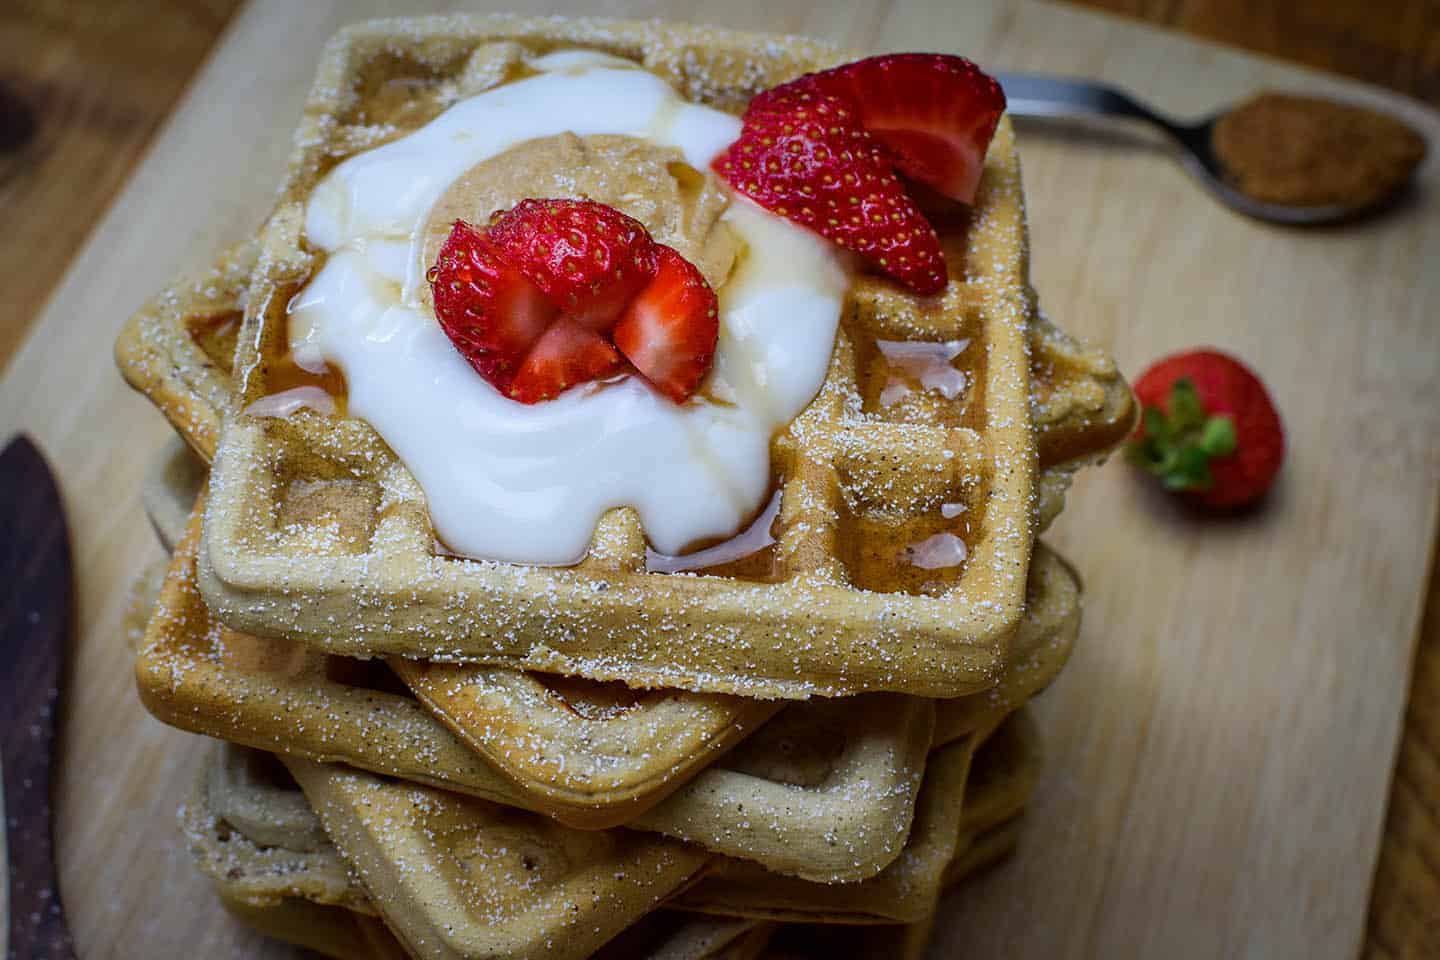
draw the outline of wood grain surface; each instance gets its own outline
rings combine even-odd
[[[1331,71],[1397,90],[1432,104],[1440,104],[1440,5],[1431,0],[1185,0],[1077,0],[1081,5],[1131,16],[1205,38]]]
[[[237,5],[239,0],[148,0],[144,3],[97,0],[8,0],[0,5],[0,94],[25,106],[34,120],[34,136],[20,149],[0,153],[0,270],[4,288],[0,322],[0,371],[18,346],[23,335],[67,265],[119,188]]]
[[[1298,447],[1280,496],[1266,513],[1223,528],[1200,528],[1112,467],[1084,481],[1056,535],[1086,571],[1091,597],[1082,652],[1042,709],[1051,743],[1051,778],[1021,857],[949,906],[951,941],[978,956],[1005,955],[1290,955],[1300,943],[1328,957],[1354,954],[1404,688],[1406,655],[1422,602],[1436,509],[1435,334],[1426,317],[1440,300],[1417,266],[1438,259],[1433,192],[1395,217],[1351,232],[1296,235],[1248,224],[1212,207],[1163,157],[1022,131],[1035,232],[1037,285],[1063,324],[1113,345],[1130,371],[1164,349],[1205,339],[1249,356],[1273,379]],[[174,835],[173,806],[196,756],[193,741],[140,717],[118,631],[128,574],[156,554],[133,497],[145,464],[134,452],[156,447],[165,429],[140,401],[125,395],[108,368],[108,338],[123,314],[182,264],[199,265],[219,243],[253,228],[270,194],[318,45],[333,26],[381,4],[260,4],[246,10],[67,279],[0,389],[0,428],[29,425],[61,464],[78,538],[84,659],[67,735],[62,879],[84,956],[120,956],[144,943],[153,955],[255,956],[259,944],[219,916]],[[1091,73],[1145,90],[1176,112],[1200,111],[1264,83],[1346,92],[1344,85],[1058,7],[1012,4],[961,11],[923,3],[859,3],[840,15],[804,4],[750,2],[725,10],[680,0],[590,10],[718,21],[732,26],[802,32],[868,48],[952,47],[1003,66]],[[1417,696],[1400,759],[1367,945],[1374,956],[1430,956],[1436,951],[1436,709]],[[1415,684],[1440,682],[1433,613]],[[6,166],[5,202],[32,202],[40,190],[9,192],[14,175]],[[59,264],[26,258],[27,282]]]

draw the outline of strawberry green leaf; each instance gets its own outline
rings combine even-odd
[[[1127,454],[1130,460],[1151,474],[1160,478],[1165,489],[1175,491],[1208,490],[1214,485],[1210,464],[1212,460],[1234,454],[1238,441],[1233,420],[1227,416],[1209,416],[1192,382],[1182,377],[1172,386],[1166,408],[1145,407],[1142,418],[1142,436],[1128,445]]]
[[[1209,456],[1196,445],[1177,449],[1168,466],[1168,470],[1161,475],[1164,486],[1171,490],[1207,489],[1214,482],[1209,468]]]
[[[1233,422],[1229,417],[1215,416],[1206,421],[1199,437],[1198,446],[1211,457],[1223,457],[1234,453],[1237,445],[1237,437]]]
[[[1205,418],[1205,413],[1199,397],[1192,382],[1186,378],[1181,378],[1173,385],[1169,399],[1168,412],[1176,433],[1182,433],[1200,426]]]

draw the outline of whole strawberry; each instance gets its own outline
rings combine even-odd
[[[1222,510],[1242,507],[1259,499],[1271,487],[1283,461],[1285,445],[1283,427],[1272,400],[1258,377],[1237,359],[1215,350],[1195,350],[1166,357],[1148,369],[1133,386],[1144,415],[1128,450],[1129,459],[1160,479],[1165,487],[1207,507]]]

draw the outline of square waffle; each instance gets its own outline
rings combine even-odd
[[[1035,302],[1027,282],[1027,244],[1018,163],[1008,122],[995,135],[974,212],[942,237],[953,282],[942,296],[920,300],[875,277],[853,282],[826,383],[812,403],[773,444],[782,500],[768,563],[744,577],[713,571],[684,576],[646,572],[644,538],[634,511],[619,509],[603,517],[586,560],[572,569],[461,560],[438,549],[419,486],[367,423],[303,412],[283,420],[249,416],[243,410],[282,385],[287,304],[320,264],[300,231],[304,204],[322,172],[360,148],[414,129],[456,97],[475,92],[469,58],[497,41],[516,42],[526,54],[579,45],[636,61],[700,103],[736,110],[758,89],[849,58],[845,52],[797,40],[655,24],[498,18],[426,18],[365,24],[343,31],[325,50],[276,211],[264,233],[236,358],[239,396],[216,455],[200,566],[202,591],[222,620],[245,632],[290,637],[335,653],[486,663],[654,686],[786,698],[884,689],[945,698],[984,689],[1002,672],[1007,641],[1019,621],[1034,530],[1035,438],[1030,418],[1027,343]],[[971,386],[963,403],[879,405],[878,340],[969,341],[960,358]],[[965,521],[949,524],[966,537],[968,560],[942,573],[896,563],[907,544],[935,531],[942,503],[964,505]],[[408,83],[407,107],[376,130],[377,96]]]
[[[698,101],[738,110],[756,89],[846,56],[816,44],[690,28],[499,17],[375,22],[341,33],[327,50],[276,213],[257,242],[236,250],[207,277],[142,310],[116,344],[121,366],[204,456],[217,455],[201,545],[194,524],[182,543],[137,668],[146,698],[177,714],[188,696],[192,712],[260,739],[306,741],[287,758],[363,861],[416,955],[457,956],[500,949],[580,955],[639,915],[606,955],[755,956],[774,922],[652,911],[658,896],[709,894],[717,913],[874,925],[842,949],[910,955],[922,947],[942,882],[1005,851],[1014,839],[1014,801],[960,805],[975,750],[1004,714],[1044,687],[1067,658],[1079,617],[1075,574],[1034,540],[1058,511],[1070,476],[1130,431],[1134,402],[1108,357],[1072,341],[1040,315],[1028,286],[1022,197],[1008,122],[999,130],[975,212],[942,241],[955,284],[928,303],[871,277],[853,283],[824,389],[772,446],[780,509],[774,546],[744,563],[677,576],[650,572],[635,511],[613,510],[599,521],[586,559],[568,570],[459,560],[436,541],[416,482],[366,423],[339,416],[253,417],[247,405],[286,386],[284,302],[322,263],[297,229],[307,191],[330,164],[411,130],[456,100],[527,71],[531,55],[579,45],[635,60]],[[563,866],[518,884],[564,905],[578,888],[613,903],[560,942],[546,931],[567,921],[525,893],[506,896],[485,851],[492,837],[545,835]],[[956,364],[971,386],[958,403],[919,393],[887,400],[884,340],[971,345]],[[678,849],[696,860],[690,876],[660,879],[652,896],[606,883],[589,852],[614,845],[630,850]],[[905,546],[942,527],[963,534],[970,556],[959,569],[937,573],[897,565]],[[178,527],[185,499],[167,495],[203,480],[195,464],[155,475],[145,501],[162,534]],[[292,791],[280,831],[240,803],[227,812],[259,850],[306,818]],[[513,806],[591,828],[626,821],[756,863],[626,831],[583,834]],[[364,911],[364,900],[348,929],[382,957],[405,949]],[[312,763],[354,752],[416,784]],[[306,908],[342,913],[290,893],[262,906],[297,922]],[[434,790],[465,764],[473,798]],[[259,700],[244,711],[216,689],[234,681]],[[741,697],[805,698],[815,693],[848,698],[791,706]],[[245,636],[217,622],[227,616],[272,637]],[[228,580],[214,562],[234,561],[249,581]],[[258,898],[226,898],[234,909],[263,910]],[[937,746],[922,793],[920,772],[930,743]],[[912,693],[961,692],[937,705]],[[243,550],[213,534],[228,522]]]
[[[570,822],[602,826],[628,819],[657,803],[774,715],[782,703],[664,690],[633,690],[619,683],[604,684],[554,675],[535,675],[508,668],[467,667],[389,657],[386,662],[429,711],[449,727],[461,741],[532,794],[569,813]]]

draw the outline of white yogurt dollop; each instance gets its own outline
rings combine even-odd
[[[435,531],[450,549],[464,556],[536,564],[569,564],[582,559],[600,515],[616,506],[634,506],[656,551],[674,555],[696,541],[732,536],[757,513],[770,493],[769,444],[774,433],[784,428],[818,392],[830,361],[847,278],[840,260],[826,241],[737,197],[724,216],[749,253],[718,294],[722,330],[707,393],[726,402],[697,398],[677,407],[638,378],[579,386],[550,401],[528,406],[507,399],[476,374],[450,342],[419,295],[425,274],[420,252],[428,211],[453,181],[477,163],[526,140],[563,133],[631,135],[680,150],[690,164],[702,170],[739,134],[739,122],[727,114],[683,101],[658,76],[580,53],[554,54],[536,64],[545,72],[465,100],[411,135],[344,161],[316,187],[307,209],[306,237],[331,256],[291,305],[291,348],[339,366],[347,378],[349,414],[367,420],[396,452],[424,489]]]

